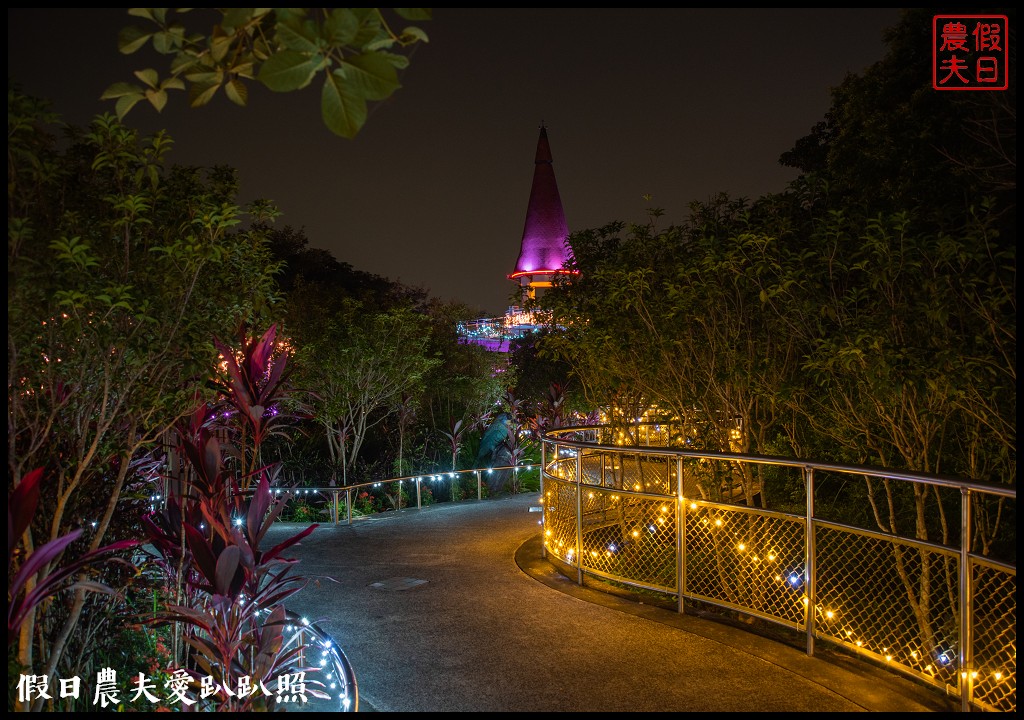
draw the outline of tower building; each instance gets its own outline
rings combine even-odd
[[[542,124],[536,149],[534,173],[519,254],[515,268],[508,278],[517,281],[523,289],[523,297],[534,298],[538,288],[551,287],[555,275],[571,272],[563,267],[570,254],[566,243],[569,234],[553,168],[553,162],[546,127]]]

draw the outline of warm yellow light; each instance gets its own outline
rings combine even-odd
[[[807,597],[806,596],[802,598],[802,601],[805,606],[809,604],[809,601]]]
[[[918,654],[916,651],[912,651],[911,654],[912,658],[916,659],[918,658]]]
[[[552,534],[552,530],[549,529],[545,531],[546,536],[551,536]]]
[[[769,553],[768,558],[769,561],[773,561],[777,558],[776,557],[773,553]]]
[[[834,612],[830,610],[825,613],[827,619],[833,619],[834,617]]]
[[[638,537],[639,535],[639,531],[635,530],[633,530],[632,535],[634,537]]]
[[[855,643],[858,647],[862,647],[863,646],[863,642],[859,640]]]
[[[887,662],[892,660],[892,656],[887,654],[886,656],[885,654],[885,658]]]
[[[978,673],[977,671],[973,671],[972,670],[971,675],[972,680],[976,679],[978,675]]]
[[[638,484],[637,483],[634,487],[634,488],[636,491],[640,491],[641,490],[641,486]]]
[[[715,525],[719,528],[722,524],[722,520],[720,519],[716,519],[715,521]]]
[[[594,493],[590,492],[592,493],[588,493],[588,499],[593,499],[594,497]]]
[[[1002,678],[1002,673],[997,671],[993,675],[994,679],[999,680],[1003,679]]]
[[[664,505],[660,507],[660,512],[665,513],[669,510],[668,509],[666,505],[665,507]]]
[[[737,546],[738,550],[742,552],[743,551],[745,550],[745,544],[743,543],[739,543]]]
[[[697,504],[692,502],[690,506],[691,510],[696,510],[697,508]]]
[[[775,577],[775,578],[777,581],[781,581],[782,580],[782,576],[777,574]]]

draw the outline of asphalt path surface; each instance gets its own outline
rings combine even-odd
[[[288,607],[318,623],[343,648],[357,675],[360,712],[567,712],[590,711],[651,712],[902,712],[955,710],[957,706],[935,690],[855,659],[829,658],[820,650],[811,658],[799,648],[742,629],[578,586],[541,558],[537,492],[496,499],[449,503],[356,519],[351,525],[323,524],[288,554],[300,558],[298,573],[310,579],[306,587],[288,601]],[[267,548],[304,526],[279,522],[268,532]],[[298,709],[324,710],[323,704],[312,702]]]

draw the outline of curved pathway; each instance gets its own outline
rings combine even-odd
[[[308,586],[290,600],[289,608],[306,615],[334,636],[354,666],[362,711],[680,711],[755,712],[946,711],[957,705],[910,681],[859,662],[832,662],[718,623],[612,597],[569,582],[539,557],[539,513],[529,512],[540,496],[530,493],[501,499],[438,505],[358,519],[351,525],[322,525],[290,554],[301,559],[297,573],[310,578]],[[273,527],[265,541],[272,545],[298,529],[293,523]]]

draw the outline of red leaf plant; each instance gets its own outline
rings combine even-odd
[[[124,562],[128,561],[112,557],[114,553],[139,545],[137,540],[124,540],[101,547],[69,560],[52,570],[70,545],[82,535],[83,529],[77,529],[48,542],[22,555],[18,550],[20,540],[31,525],[38,506],[43,468],[36,468],[25,475],[9,496],[8,507],[8,645],[16,641],[22,624],[28,615],[46,599],[65,589],[77,588],[95,592],[114,594],[112,589],[100,583],[80,579],[77,583],[67,583],[68,579],[87,570],[96,562],[114,559]],[[21,560],[15,571],[16,557]],[[29,587],[34,577],[35,586]]]
[[[241,486],[247,490],[261,468],[260,448],[268,438],[283,431],[281,425],[294,417],[286,408],[297,408],[296,400],[291,396],[289,383],[288,354],[278,349],[276,325],[271,325],[259,339],[248,337],[244,327],[241,333],[241,348],[238,352],[216,337],[214,343],[221,356],[227,379],[214,382],[213,386],[221,394],[223,411],[218,408],[220,422],[233,417],[237,434],[236,444],[241,464]]]
[[[180,623],[188,629],[183,638],[191,650],[185,669],[198,680],[209,675],[220,688],[236,689],[243,675],[257,688],[261,682],[268,688],[284,673],[314,672],[317,668],[297,667],[304,645],[285,636],[290,625],[284,601],[303,587],[306,579],[290,574],[297,560],[282,554],[317,528],[315,524],[265,551],[260,543],[285,506],[273,498],[269,471],[264,467],[254,474],[259,478],[250,500],[238,488],[233,473],[225,468],[219,441],[205,428],[199,428],[192,439],[180,443],[193,473],[189,494],[168,498],[165,507],[143,518],[149,541],[163,559],[165,568],[181,568],[185,604],[172,604],[145,621],[153,624]],[[218,711],[242,711],[270,708],[275,698],[258,693],[243,696],[218,693],[202,700]],[[327,697],[316,680],[307,682],[307,692],[316,697]]]

